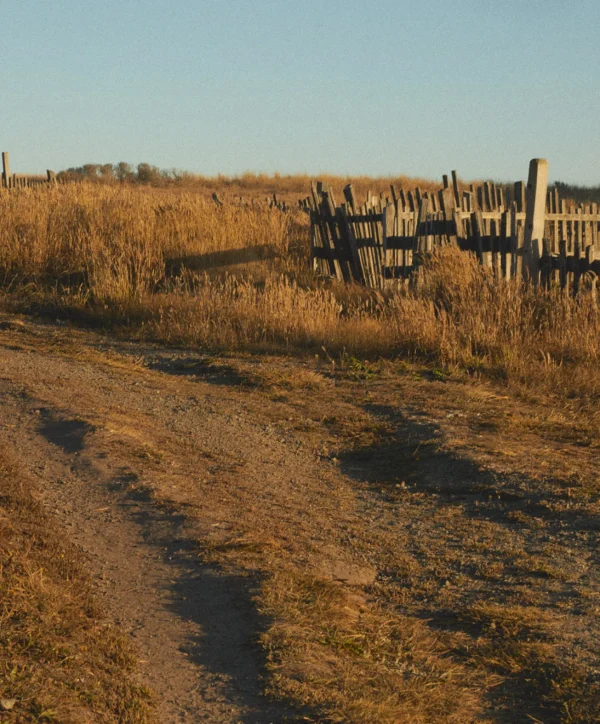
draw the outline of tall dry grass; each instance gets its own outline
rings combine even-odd
[[[282,350],[295,353],[326,351],[368,358],[406,356],[456,370],[484,373],[572,400],[596,402],[600,392],[600,308],[591,293],[582,292],[575,298],[557,290],[543,290],[495,280],[471,255],[447,247],[432,255],[413,284],[376,293],[316,278],[310,270],[308,218],[298,211],[285,213],[264,206],[219,208],[198,194],[133,187],[75,184],[40,190],[34,189],[0,195],[0,280],[4,307],[45,310],[81,316],[113,328],[126,328],[129,334],[175,344],[226,350]]]
[[[86,183],[39,190],[31,189],[0,195],[0,268],[4,284],[28,281],[44,287],[51,285],[73,289],[77,284],[96,299],[119,300],[139,298],[163,287],[172,268],[207,269],[272,260],[287,254],[293,217],[264,207],[241,209],[230,206],[220,209],[213,203],[195,194],[158,194],[153,191],[134,187],[93,186]]]

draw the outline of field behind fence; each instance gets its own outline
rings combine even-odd
[[[421,192],[419,188],[408,190],[391,187],[389,195],[368,196],[363,204],[358,203],[351,184],[344,187],[344,202],[338,206],[331,189],[321,183],[312,184],[312,195],[301,203],[311,216],[311,245],[314,270],[323,275],[376,288],[383,288],[390,279],[405,279],[418,267],[424,255],[436,247],[451,244],[463,250],[475,252],[483,266],[493,269],[497,277],[507,279],[516,277],[529,279],[535,284],[556,285],[576,291],[583,278],[586,284],[595,285],[596,276],[600,273],[600,216],[597,203],[578,204],[559,197],[558,188],[548,192],[548,162],[542,158],[530,161],[528,183],[518,182],[511,186],[497,186],[490,182],[477,186],[462,187],[454,170],[450,179],[444,175],[443,186],[436,192]]]

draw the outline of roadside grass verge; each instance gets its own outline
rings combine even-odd
[[[273,622],[261,639],[268,655],[269,689],[273,694],[322,710],[331,722],[363,724],[423,724],[431,722],[462,723],[481,721],[483,695],[486,689],[500,682],[500,678],[464,666],[447,656],[442,644],[423,621],[386,610],[335,584],[307,574],[282,570],[269,577],[257,603]]]
[[[150,694],[135,678],[136,659],[128,643],[108,622],[94,600],[86,574],[84,562],[75,548],[63,538],[38,501],[32,483],[20,467],[13,453],[0,447],[0,692],[5,710],[0,709],[0,717],[3,722],[120,722],[124,724],[143,724],[154,720]]]

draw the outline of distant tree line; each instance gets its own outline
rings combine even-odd
[[[173,170],[164,170],[147,163],[141,163],[136,166],[125,162],[120,162],[116,164],[98,164],[90,163],[60,171],[57,175],[59,179],[69,181],[87,181],[99,183],[126,183],[162,186],[187,180],[190,174]]]
[[[592,202],[600,203],[600,186],[581,186],[573,184],[568,184],[557,180],[554,185],[558,190],[561,198],[571,199],[577,202],[589,203]]]
[[[256,173],[248,171],[238,175],[227,176],[220,174],[212,177],[177,169],[162,169],[148,163],[131,164],[126,162],[120,162],[116,164],[99,164],[89,163],[81,166],[68,168],[57,173],[57,178],[62,181],[117,185],[121,184],[142,185],[158,187],[178,187],[214,191],[216,187],[240,193],[254,191],[267,195],[286,192],[305,194],[310,187],[311,177],[305,174],[287,175],[283,176],[276,172],[272,174]],[[346,178],[337,180],[347,183]]]

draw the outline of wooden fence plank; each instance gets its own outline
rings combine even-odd
[[[455,206],[460,208],[461,200],[459,189],[458,179],[456,170],[451,170],[452,181],[452,185],[454,194]]]
[[[517,212],[525,212],[525,184],[521,181],[519,181],[514,184],[514,198],[517,205]]]

